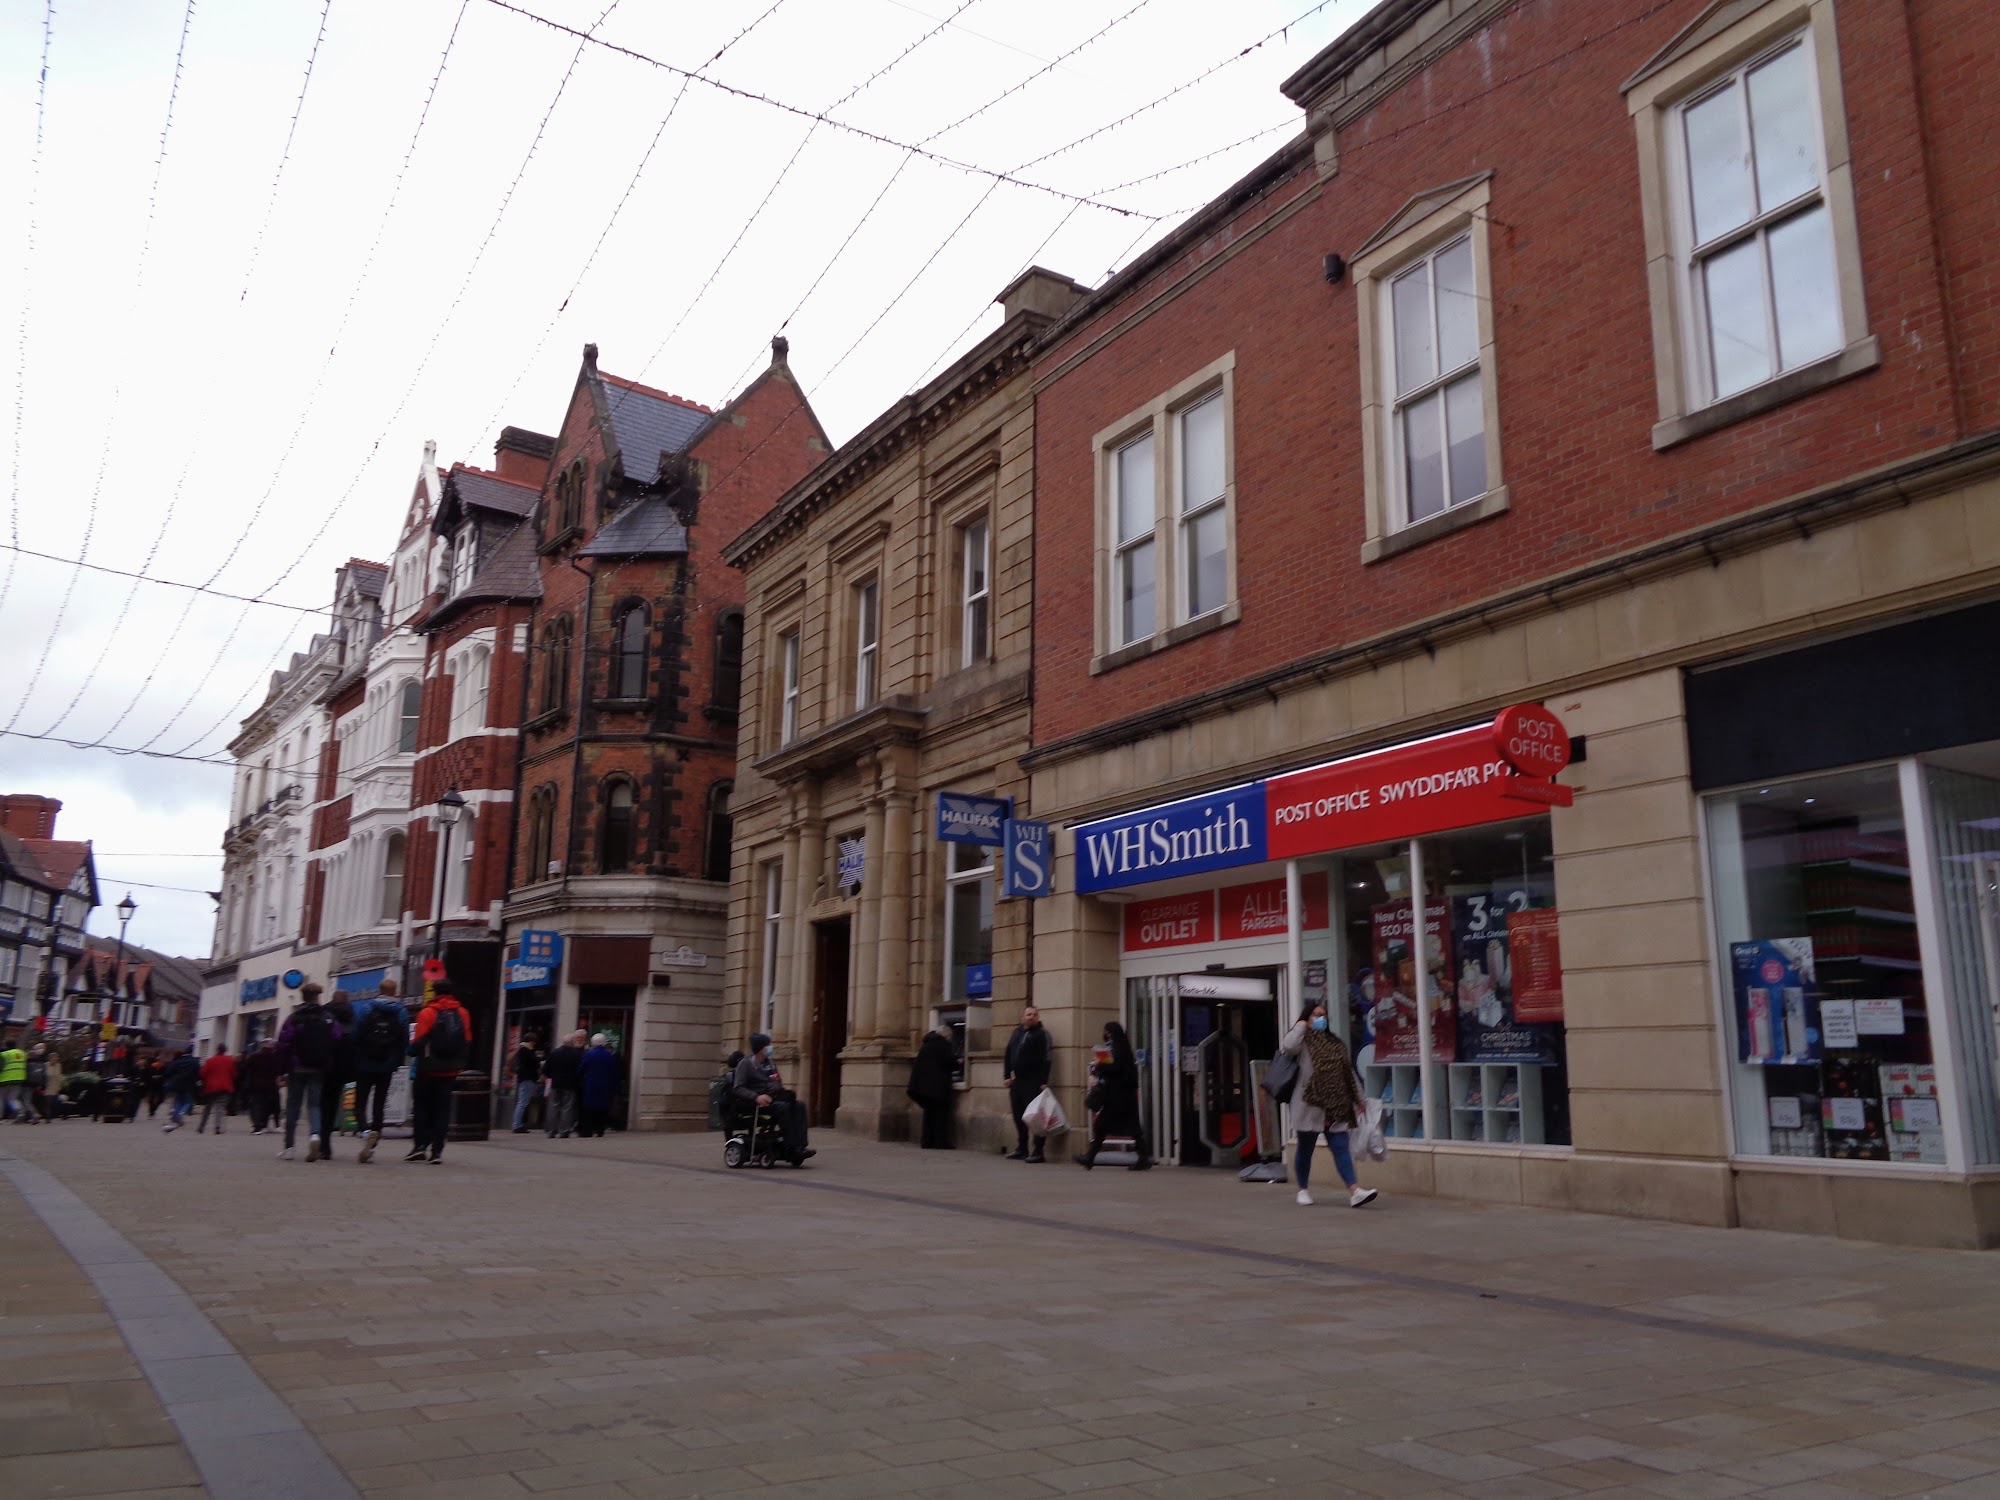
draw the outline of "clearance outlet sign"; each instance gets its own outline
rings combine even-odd
[[[1523,704],[1504,710],[1494,721],[1198,797],[1084,824],[1076,828],[1077,890],[1083,893],[1415,837],[1523,817],[1538,807],[1570,805],[1571,791],[1552,779],[1569,761],[1570,738],[1557,717],[1538,704]],[[1134,943],[1133,908],[1127,910],[1127,950],[1214,939],[1191,936]],[[1198,931],[1204,925],[1200,915],[1180,912],[1178,929],[1163,913],[1157,930]],[[1206,929],[1212,933],[1222,923],[1211,907]]]

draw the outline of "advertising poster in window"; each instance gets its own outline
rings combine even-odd
[[[1372,940],[1374,963],[1374,1006],[1370,1018],[1376,1064],[1419,1062],[1421,1056],[1415,995],[1417,955],[1413,945],[1413,908],[1409,901],[1380,904],[1372,910]],[[1450,925],[1446,902],[1439,899],[1426,905],[1422,958],[1427,970],[1433,1060],[1443,1062],[1455,1059],[1456,989],[1452,974]]]
[[[1552,1063],[1558,1059],[1558,1028],[1523,1023],[1516,1012],[1514,984],[1518,965],[1512,952],[1511,915],[1526,913],[1533,897],[1521,887],[1495,887],[1489,891],[1459,892],[1451,896],[1453,949],[1456,971],[1450,989],[1456,1005],[1457,1060],[1461,1062],[1502,1063]]]
[[[1813,942],[1808,936],[1732,943],[1731,956],[1740,1061],[1779,1065],[1815,1062],[1822,1056],[1822,1031],[1816,987]]]

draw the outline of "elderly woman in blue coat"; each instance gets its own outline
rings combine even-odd
[[[605,1135],[611,1109],[615,1102],[622,1069],[617,1053],[603,1032],[591,1036],[591,1044],[581,1061],[579,1070],[580,1112],[581,1118],[578,1134],[587,1137]]]

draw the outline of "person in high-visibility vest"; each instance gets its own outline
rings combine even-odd
[[[27,1070],[28,1054],[17,1044],[12,1044],[0,1052],[0,1117],[11,1117],[18,1123],[28,1123],[35,1117],[27,1086]]]

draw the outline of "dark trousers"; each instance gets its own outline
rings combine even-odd
[[[1046,1082],[1026,1083],[1018,1079],[1010,1088],[1010,1106],[1017,1135],[1017,1152],[1023,1155],[1033,1155],[1039,1157],[1043,1154],[1045,1138],[1037,1136],[1031,1139],[1021,1117],[1044,1087]]]
[[[280,1116],[281,1104],[276,1090],[258,1090],[248,1095],[247,1106],[253,1130],[262,1131],[274,1124]]]
[[[222,1133],[226,1124],[230,1095],[219,1092],[205,1093],[201,1119],[198,1126],[198,1133],[205,1132],[211,1117],[215,1118],[216,1134]]]
[[[433,1159],[441,1156],[447,1138],[450,1121],[455,1075],[426,1075],[420,1073],[414,1081],[413,1094],[414,1151],[427,1151]]]
[[[323,1079],[321,1111],[324,1126],[323,1141],[328,1143],[339,1131],[344,1095],[348,1080],[330,1071]]]
[[[547,1111],[547,1135],[552,1138],[558,1135],[568,1135],[576,1128],[578,1111],[578,1091],[574,1088],[552,1086]]]
[[[775,1099],[771,1105],[765,1107],[765,1113],[773,1117],[778,1127],[785,1154],[797,1157],[807,1148],[807,1113],[804,1104],[788,1093],[786,1097]]]
[[[953,1130],[953,1100],[948,1098],[940,1101],[918,1100],[922,1115],[921,1149],[954,1149]]]
[[[357,1132],[379,1132],[382,1128],[387,1095],[392,1073],[360,1073],[355,1080],[354,1118]]]
[[[581,1119],[577,1134],[584,1137],[600,1137],[606,1134],[610,1112],[610,1106],[594,1107],[586,1106],[581,1111]]]
[[[307,1113],[309,1134],[320,1135],[324,1144],[323,1121],[323,1077],[319,1071],[296,1070],[287,1078],[285,1116],[285,1147],[291,1150],[295,1145],[296,1132],[302,1109]]]

